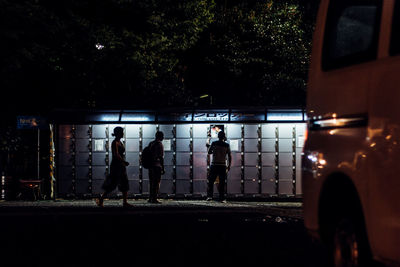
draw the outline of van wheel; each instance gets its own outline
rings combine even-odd
[[[333,235],[332,242],[332,251],[331,249],[333,266],[338,267],[351,267],[370,266],[371,260],[370,254],[368,246],[367,240],[364,236],[365,232],[360,224],[356,224],[354,219],[342,218],[336,224]]]

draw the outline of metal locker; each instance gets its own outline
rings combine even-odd
[[[60,138],[70,139],[73,138],[72,133],[72,125],[61,125],[58,127],[59,133]]]
[[[262,194],[275,195],[276,193],[276,186],[275,179],[273,178],[269,179],[266,179],[261,181],[261,192]]]
[[[131,166],[127,166],[127,172],[128,180],[139,180],[139,176],[140,170],[138,166],[133,166],[129,165]]]
[[[126,151],[129,152],[139,152],[139,139],[135,139],[129,138],[127,139],[126,140]]]
[[[277,125],[275,124],[262,124],[262,138],[276,138],[276,129]]]
[[[159,131],[162,131],[164,134],[164,138],[166,139],[170,139],[174,138],[174,126],[172,125],[159,125]]]
[[[247,138],[257,138],[259,137],[258,132],[258,128],[259,130],[258,124],[248,124],[244,125],[244,137]]]
[[[207,165],[207,153],[194,153],[193,156],[193,163],[194,167],[206,167]]]
[[[59,180],[57,181],[58,187],[58,193],[64,195],[69,194],[73,194],[74,192],[72,182],[68,180]]]
[[[302,183],[301,168],[302,152],[302,148],[296,148],[296,185],[296,194],[302,194]]]
[[[250,166],[255,167],[259,165],[258,162],[258,153],[245,153],[244,162],[245,160],[245,166]]]
[[[245,167],[244,172],[244,179],[247,180],[252,180],[254,179],[258,181],[258,169],[254,167]]]
[[[230,171],[228,173],[228,181],[231,180],[239,180],[240,182],[241,178],[241,173],[242,171],[241,167],[231,167]]]
[[[106,178],[107,174],[107,168],[104,166],[94,166],[96,167],[92,167],[92,175],[93,179],[105,180],[104,179]]]
[[[87,179],[85,180],[89,179],[89,168],[85,166],[77,166],[76,169],[76,175],[77,179]]]
[[[101,188],[104,182],[104,179],[95,179],[93,180],[92,181],[92,192],[95,196],[96,195],[100,194],[104,192],[105,191]]]
[[[60,152],[71,152],[72,148],[72,139],[59,139],[58,147]]]
[[[130,139],[138,139],[140,137],[139,134],[140,125],[136,124],[128,124],[125,129],[126,133],[126,134],[125,138]],[[110,137],[113,130],[113,128],[110,128]]]
[[[176,193],[179,194],[190,194],[190,189],[191,185],[189,180],[178,180],[180,179],[176,180]]]
[[[165,174],[161,176],[161,179],[164,180],[173,180],[174,176],[173,178],[174,169],[173,166],[165,166]]]
[[[79,152],[89,152],[89,139],[76,139],[76,151]]]
[[[279,139],[279,152],[292,152],[293,150],[293,139]]]
[[[184,180],[182,179],[189,180],[190,178],[190,167],[188,166],[177,166],[176,169],[176,175],[177,179],[179,179]]]
[[[86,139],[90,137],[89,134],[89,125],[77,125],[75,130],[76,136],[76,138],[79,138]]]
[[[93,125],[92,130],[92,138],[107,138],[108,125]]]
[[[58,180],[66,180],[71,181],[73,178],[73,171],[71,167],[72,166],[59,166],[58,169]]]
[[[193,127],[193,138],[207,138],[208,133],[208,129],[210,125],[208,124],[194,124]]]
[[[281,166],[288,167],[292,167],[293,165],[293,155],[294,154],[285,152],[283,153],[279,153],[279,164],[280,168]]]
[[[148,194],[149,192],[149,180],[146,178],[147,179],[143,179],[142,182],[142,194]],[[145,177],[148,177],[148,173],[147,176]]]
[[[233,153],[235,152],[231,153],[232,157],[231,167],[241,167],[241,153]]]
[[[261,142],[261,151],[264,152],[276,152],[276,140],[275,138],[273,139],[262,139]]]
[[[274,166],[276,165],[275,158],[276,160],[276,155],[277,154],[269,152],[271,153],[262,153],[262,166]]]
[[[258,194],[259,192],[259,184],[258,179],[253,179],[251,180],[245,180],[244,183],[244,193],[247,194]]]
[[[293,185],[292,180],[289,181],[285,180],[279,180],[279,194],[292,195],[293,193],[292,188],[293,190]]]
[[[195,194],[206,195],[207,193],[207,180],[203,180],[205,179],[201,180],[197,180],[193,181],[193,193]]]
[[[126,152],[126,161],[129,162],[130,166],[139,166],[139,153],[135,152],[137,153],[128,152],[127,154]]]
[[[143,139],[142,144],[142,149],[143,149],[149,145],[149,143],[155,140],[154,138],[152,139],[146,138],[148,139]]]
[[[280,167],[279,170],[279,180],[292,180],[293,176],[293,167]]]
[[[89,164],[89,153],[76,153],[76,163],[77,165],[81,165],[88,166]]]
[[[139,180],[129,180],[129,189],[128,194],[132,195],[133,194],[140,194],[140,185]]]
[[[238,139],[242,138],[242,129],[241,124],[228,124],[227,127],[226,131],[226,135],[228,139]]]
[[[176,165],[183,166],[190,166],[190,153],[187,153],[181,152],[176,154]]]
[[[274,167],[263,167],[262,170],[262,179],[265,180],[275,179],[275,175],[276,171]]]
[[[196,180],[202,180],[207,179],[207,167],[199,167],[195,166],[193,170],[193,179]]]
[[[196,152],[207,152],[208,150],[206,146],[206,141],[208,140],[204,138],[202,139],[193,139],[193,151]]]
[[[176,139],[176,151],[179,152],[190,152],[190,139]]]
[[[146,124],[142,126],[143,139],[144,138],[146,138],[155,139],[156,129],[156,125],[150,124]]]
[[[91,190],[89,190],[89,185],[90,185],[87,179],[85,180],[77,179],[76,182],[76,193],[79,194],[87,194],[91,193]]]
[[[178,124],[176,127],[176,138],[190,138],[190,131],[191,125],[189,124]]]
[[[106,153],[99,153],[97,152],[92,154],[92,165],[96,166],[107,165],[106,160]]]
[[[167,166],[173,166],[174,164],[174,159],[173,161],[174,156],[173,153],[175,152],[165,152],[164,155],[164,165]]]
[[[241,194],[241,180],[228,179],[227,182],[227,194]]]
[[[70,166],[74,164],[75,164],[73,155],[71,154],[73,153],[60,153],[59,156],[59,160],[58,162],[60,166]]]
[[[258,139],[245,139],[244,142],[244,151],[247,152],[258,152]]]
[[[302,136],[304,137],[305,135],[306,130],[307,126],[307,124],[305,123],[299,123],[295,125],[296,129],[296,135],[297,137]]]
[[[293,136],[293,124],[279,124],[279,138],[292,138]]]
[[[159,193],[162,194],[173,194],[174,188],[174,184],[172,180],[162,180],[160,184],[160,188]]]

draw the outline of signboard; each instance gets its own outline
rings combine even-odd
[[[194,114],[194,121],[227,121],[229,120],[229,116],[228,112],[212,113],[203,112],[199,112]]]
[[[159,114],[158,116],[158,120],[161,121],[192,121],[192,113],[167,113],[165,114]]]
[[[231,121],[264,121],[265,119],[265,114],[263,113],[250,113],[252,112],[245,113],[233,112],[235,113],[231,113],[230,118]]]
[[[17,129],[43,129],[48,128],[44,119],[38,116],[17,116]]]
[[[164,139],[162,142],[164,149],[164,151],[171,151],[171,140],[169,139]]]

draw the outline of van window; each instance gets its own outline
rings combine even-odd
[[[324,39],[324,44],[322,62],[322,69],[328,70],[361,63],[367,61],[376,59],[377,54],[378,36],[380,24],[382,1],[380,0],[368,1],[331,1],[328,13]]]
[[[390,54],[392,55],[396,55],[400,53],[400,36],[399,32],[400,28],[400,1],[396,1],[393,15],[392,30],[391,39],[390,50]]]

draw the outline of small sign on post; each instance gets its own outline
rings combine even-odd
[[[46,124],[45,120],[41,117],[37,116],[17,116],[17,129],[44,129],[46,128]]]

